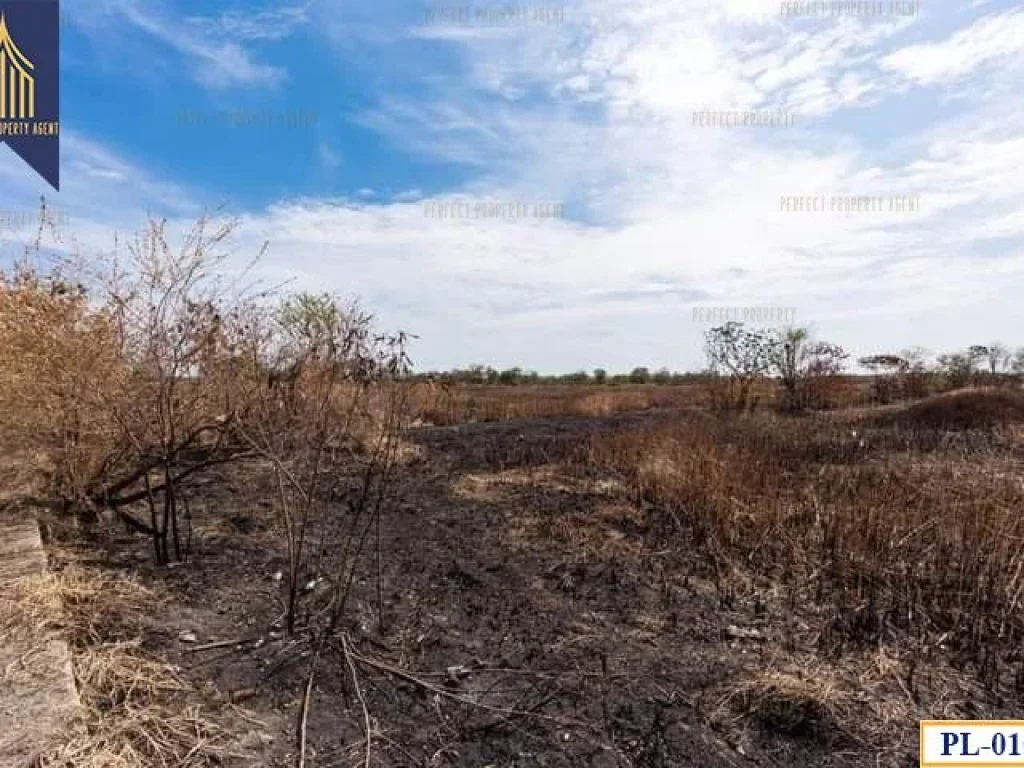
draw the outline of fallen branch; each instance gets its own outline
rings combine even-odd
[[[307,734],[307,725],[313,686],[320,650],[319,646],[314,654],[307,677],[299,713],[296,737],[298,753],[296,759],[296,768],[305,768],[306,762]]]
[[[193,653],[216,649],[230,646],[234,646],[254,641],[260,638],[240,638],[231,639],[213,642],[201,645],[193,646],[188,648],[186,652]]]
[[[367,666],[397,677],[434,693],[470,706],[513,717],[532,717],[563,726],[584,727],[590,727],[586,723],[527,710],[502,707],[475,701],[467,697],[433,684],[407,671],[381,661],[363,656],[348,647],[347,653],[354,659]]]
[[[360,703],[363,715],[366,746],[364,764],[364,768],[370,768],[371,753],[372,747],[372,737],[370,719],[367,705],[359,684],[357,671],[353,662],[351,652],[346,635],[341,636],[343,653],[351,674],[356,695]]]

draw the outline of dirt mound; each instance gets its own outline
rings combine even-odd
[[[933,429],[956,430],[989,429],[999,426],[1024,423],[1024,392],[1004,389],[979,388],[936,395],[904,408],[876,416],[875,421],[879,426],[894,426],[913,429]]]

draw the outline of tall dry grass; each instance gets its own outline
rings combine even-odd
[[[573,418],[598,418],[626,412],[661,408],[684,407],[702,404],[705,395],[697,385],[552,386],[542,385],[520,385],[516,386],[460,384],[447,386],[421,384],[416,387],[416,408],[422,421],[439,427],[470,422],[487,422],[566,417]]]
[[[788,586],[793,600],[810,600],[831,610],[831,628],[821,642],[836,653],[849,645],[910,642],[922,652],[941,651],[974,665],[983,679],[995,685],[1004,670],[1020,670],[1019,645],[1024,636],[1024,483],[1018,473],[1006,470],[1017,450],[1010,428],[961,432],[957,441],[925,425],[863,423],[851,425],[815,418],[750,417],[721,420],[706,414],[686,414],[666,423],[625,429],[592,438],[587,463],[616,471],[640,498],[653,506],[651,531],[680,548],[699,547],[718,579],[741,573],[763,574]]]

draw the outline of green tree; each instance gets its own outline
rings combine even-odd
[[[650,379],[650,373],[648,368],[644,367],[637,367],[633,369],[629,375],[629,382],[636,384],[646,384]]]

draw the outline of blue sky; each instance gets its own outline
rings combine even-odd
[[[918,2],[916,15],[785,17],[771,0],[589,0],[516,4],[520,17],[503,22],[490,15],[496,4],[398,1],[62,0],[62,190],[55,194],[5,147],[0,148],[0,212],[32,211],[41,193],[69,219],[61,247],[100,251],[153,215],[167,218],[178,233],[206,209],[239,217],[232,250],[241,258],[270,243],[259,269],[269,280],[359,297],[384,325],[418,334],[413,356],[422,368],[488,363],[560,372],[578,368],[699,367],[703,326],[693,320],[694,307],[775,307],[795,309],[796,320],[859,355],[921,345],[935,352],[997,340],[1024,346],[1024,8],[996,0]],[[780,198],[814,196],[916,199],[915,212],[783,212]],[[494,201],[563,211],[562,217],[431,218],[426,206]],[[694,126],[693,112],[789,113],[788,126]],[[10,256],[28,231],[0,218],[0,251]]]

